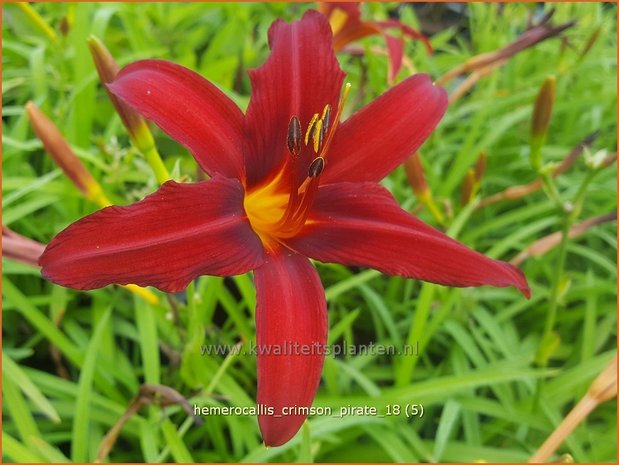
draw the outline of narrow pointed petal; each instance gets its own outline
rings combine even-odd
[[[336,133],[328,156],[329,161],[322,176],[324,184],[341,181],[379,181],[399,165],[421,146],[441,119],[447,107],[447,94],[443,89],[434,85],[428,75],[418,74],[403,81],[366,106],[340,125]]]
[[[286,250],[277,255],[269,255],[263,265],[255,271],[255,283],[257,291],[256,323],[257,339],[257,364],[258,382],[257,403],[274,409],[273,415],[259,415],[258,420],[264,441],[267,446],[279,446],[295,436],[307,415],[290,415],[281,412],[283,407],[311,407],[320,380],[324,358],[324,350],[327,339],[327,319],[325,294],[317,272],[308,259]]]
[[[243,189],[238,181],[216,176],[213,180],[192,184],[179,184],[173,181],[167,182],[157,191],[131,206],[116,206],[108,207],[90,215],[69,226],[52,240],[39,260],[44,278],[63,286],[78,289],[95,289],[111,284],[136,284],[140,286],[153,286],[168,292],[182,291],[191,280],[201,275],[232,275],[244,273],[260,265],[263,260],[263,249],[259,238],[252,230],[243,209]]]
[[[422,42],[426,49],[429,54],[433,54],[433,49],[431,45],[430,40],[425,35],[420,32],[401,22],[398,20],[392,19],[384,21],[379,21],[375,23],[384,29],[395,28],[400,29],[403,35]]]
[[[249,72],[252,90],[245,121],[245,128],[247,136],[246,159],[248,185],[253,185],[263,180],[281,166],[289,154],[286,143],[289,123],[292,116],[298,116],[304,132],[314,113],[321,113],[326,104],[330,104],[335,112],[344,76],[334,55],[331,30],[327,19],[316,11],[310,10],[300,20],[289,24],[281,20],[274,22],[269,31],[270,56],[263,66]]]
[[[397,38],[390,35],[384,32],[383,36],[385,40],[387,47],[389,58],[389,81],[394,82],[401,67],[403,58],[403,43],[402,39]]]
[[[490,285],[498,287],[514,286],[529,298],[530,290],[522,272],[510,264],[488,258],[427,225],[400,208],[389,192],[378,184],[370,183],[342,183],[325,186],[319,189],[310,219],[304,231],[297,237],[288,241],[288,245],[295,250],[316,260],[375,268],[385,273],[423,280],[444,285],[459,287]]]
[[[215,86],[198,74],[182,66],[162,60],[143,60],[131,64],[122,69],[114,81],[107,86],[109,90],[144,116],[158,124],[167,134],[190,150],[203,170],[212,175],[218,174],[239,179],[244,175],[242,150],[243,132],[243,114],[236,104]]]
[[[372,22],[363,22],[358,19],[349,19],[337,34],[334,35],[334,48],[337,53],[350,43],[365,37],[382,33],[382,29]]]

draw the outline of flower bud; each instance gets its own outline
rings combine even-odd
[[[477,181],[476,182],[475,171],[474,169],[469,169],[466,174],[462,185],[461,192],[461,205],[464,206],[468,204],[471,200],[475,194]]]
[[[474,170],[475,178],[475,179],[479,185],[483,176],[485,172],[487,164],[487,157],[485,153],[481,152],[476,162]]]
[[[550,121],[555,97],[556,78],[553,76],[548,76],[544,82],[538,93],[535,103],[532,120],[530,141],[531,153],[531,162],[534,169],[537,171],[541,168],[541,149],[545,142]]]
[[[587,55],[599,38],[601,34],[602,30],[602,25],[598,26],[594,31],[588,39],[580,54],[580,58],[581,60]]]
[[[423,167],[421,163],[421,156],[419,152],[416,152],[407,159],[404,166],[407,177],[412,188],[417,197],[420,198],[427,194],[429,190],[425,177]]]
[[[410,184],[417,198],[430,212],[433,216],[440,224],[444,224],[444,215],[434,201],[432,193],[426,181],[423,166],[421,162],[421,153],[416,152],[408,158],[404,164],[405,171]]]
[[[101,41],[96,37],[91,35],[88,40],[88,45],[101,81],[102,82],[111,101],[127,130],[132,143],[146,158],[151,167],[155,173],[159,182],[162,183],[168,180],[170,176],[162,161],[155,147],[154,139],[150,130],[144,118],[134,110],[109,91],[105,85],[112,82],[116,77],[119,71],[119,67],[109,51]]]
[[[87,198],[98,203],[103,206],[109,205],[109,201],[103,195],[101,187],[73,151],[60,131],[48,117],[32,102],[26,103],[26,110],[34,131],[43,144],[44,148],[51,156],[55,162],[82,193]]]
[[[150,132],[146,126],[146,122],[138,113],[123,102],[113,94],[104,86],[112,103],[120,117],[132,140],[138,149],[145,146],[145,144],[153,145],[152,136],[149,139]],[[111,83],[116,77],[120,69],[110,52],[100,40],[94,36],[90,36],[88,40],[88,45],[92,56],[100,79],[103,84]]]
[[[45,245],[17,233],[2,225],[2,255],[7,258],[15,260],[34,267],[38,267],[38,259],[45,249]]]
[[[485,153],[481,152],[475,164],[474,168],[469,169],[462,184],[461,195],[461,205],[463,206],[468,204],[475,196],[479,190],[480,184],[486,168],[487,162],[487,158]]]

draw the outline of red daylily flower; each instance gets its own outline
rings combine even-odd
[[[385,40],[389,57],[389,83],[394,81],[401,67],[404,53],[404,37],[408,37],[422,42],[429,54],[433,51],[428,38],[418,31],[403,23],[398,20],[392,19],[381,21],[361,20],[360,2],[320,2],[318,7],[319,11],[329,18],[334,37],[334,47],[337,53],[350,43],[367,36],[379,34],[383,36]],[[397,37],[386,31],[399,29],[402,37]]]
[[[168,292],[181,291],[192,279],[204,274],[225,276],[254,271],[257,293],[256,326],[258,350],[257,360],[258,382],[257,403],[273,407],[275,415],[260,415],[258,421],[266,445],[281,445],[290,439],[302,425],[305,415],[278,415],[285,406],[310,407],[320,380],[325,351],[292,353],[273,348],[323,346],[327,341],[327,319],[325,295],[318,274],[309,259],[375,268],[387,273],[454,286],[515,286],[528,296],[529,290],[522,272],[508,264],[487,258],[439,232],[402,210],[389,192],[377,183],[420,146],[444,114],[447,98],[443,90],[433,85],[428,75],[413,75],[343,122],[339,122],[344,97],[338,102],[344,76],[333,53],[331,30],[325,16],[310,10],[301,20],[288,24],[278,19],[269,30],[270,57],[263,66],[250,72],[252,95],[246,114],[212,84],[186,68],[165,61],[147,60],[127,65],[108,89],[189,149],[210,180],[189,184],[166,182],[159,190],[133,205],[107,207],[69,226],[52,240],[40,260],[43,276],[60,285],[78,289],[94,289],[113,283],[151,285]]]

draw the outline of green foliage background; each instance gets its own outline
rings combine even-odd
[[[415,357],[364,355],[327,358],[315,406],[372,405],[384,412],[387,405],[423,404],[423,418],[353,416],[341,418],[314,417],[288,445],[267,449],[262,445],[255,417],[213,416],[197,427],[178,406],[144,408],[125,425],[109,459],[113,461],[211,462],[216,461],[526,461],[585,392],[592,379],[609,363],[616,351],[616,225],[608,222],[569,242],[555,328],[560,341],[545,368],[533,363],[549,309],[557,266],[557,250],[526,261],[522,267],[533,289],[529,302],[512,289],[453,289],[332,265],[317,264],[328,295],[331,343],[403,345],[419,343],[420,355]],[[171,385],[197,405],[253,405],[255,397],[255,359],[248,356],[200,356],[200,344],[248,343],[255,338],[253,315],[255,299],[251,275],[225,279],[201,276],[186,297],[174,296],[174,309],[161,293],[161,305],[153,306],[116,286],[88,293],[63,289],[41,279],[38,270],[3,258],[3,459],[18,462],[93,461],[103,436],[118,420],[143,382]],[[14,5],[3,3],[2,52],[3,224],[44,244],[68,224],[95,210],[55,166],[33,134],[23,108],[28,99],[38,104],[55,122],[115,203],[127,204],[158,188],[147,163],[130,147],[126,133],[100,85],[85,42],[91,33],[103,39],[121,65],[145,57],[167,58],[202,73],[245,109],[250,95],[246,69],[260,65],[267,55],[266,32],[274,18],[297,19],[311,4],[252,3],[92,3],[32,5],[57,33],[53,42]],[[481,151],[488,153],[488,168],[479,193],[483,197],[536,178],[528,160],[528,138],[533,99],[545,77],[557,75],[557,98],[543,161],[558,162],[591,131],[601,131],[591,150],[616,151],[616,6],[612,3],[555,4],[555,23],[576,19],[579,23],[567,32],[568,46],[554,38],[516,56],[453,105],[423,150],[427,179],[440,205],[450,212],[447,232],[492,257],[507,260],[543,236],[561,229],[561,214],[543,192],[478,210],[459,205],[460,184]],[[419,43],[407,42],[406,53],[416,69],[437,77],[476,54],[501,48],[521,33],[535,4],[471,4],[438,16],[439,31],[431,37],[435,52],[430,57]],[[579,462],[616,461],[616,404],[614,400],[596,409],[559,449]],[[364,56],[338,55],[353,87],[351,111],[388,88],[386,57],[374,51],[385,44],[379,36],[360,41]],[[616,167],[603,169],[587,188],[580,219],[616,211]],[[156,129],[157,145],[170,171],[195,178],[195,162],[185,150]],[[420,208],[400,167],[384,181],[405,207],[434,225],[433,217]],[[418,26],[418,18],[409,4],[363,4],[365,18],[383,18],[396,11],[407,24]],[[556,181],[563,201],[572,200],[588,171],[582,158]],[[579,56],[589,37],[601,25],[603,33],[586,56]],[[66,36],[58,30],[63,20],[71,25]]]

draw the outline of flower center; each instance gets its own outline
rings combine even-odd
[[[325,168],[327,153],[340,120],[341,112],[351,86],[348,82],[345,87],[336,112],[333,118],[331,105],[326,104],[321,113],[315,113],[307,125],[304,133],[299,118],[294,115],[290,118],[286,140],[289,156],[279,172],[268,182],[254,188],[246,193],[244,206],[252,227],[261,239],[264,245],[272,249],[282,240],[296,236],[306,223],[318,189],[320,176]]]

